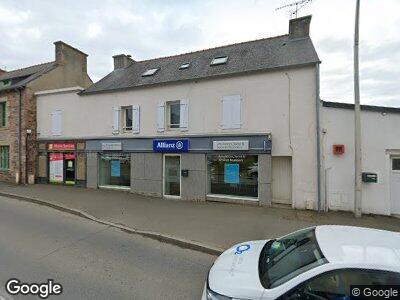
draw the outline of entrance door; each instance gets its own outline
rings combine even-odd
[[[70,185],[74,185],[75,183],[75,154],[65,154],[65,184]]]
[[[391,185],[391,198],[392,206],[391,213],[394,214],[400,214],[400,158],[393,158],[392,160],[392,164]]]
[[[165,155],[164,158],[164,196],[171,196],[180,197],[181,191],[180,161],[180,155]]]
[[[283,156],[281,157],[277,156],[272,158],[272,202],[280,204],[292,204],[291,198],[292,194],[292,164],[291,157],[287,157]]]

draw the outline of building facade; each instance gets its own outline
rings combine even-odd
[[[35,92],[42,90],[56,89],[74,86],[82,86],[87,87],[92,83],[87,73],[87,67],[86,54],[62,42],[55,42],[55,61],[25,68],[17,70],[9,71],[0,70],[0,180],[18,183],[33,183],[36,171],[36,130],[37,126],[36,121],[36,105]]]
[[[393,108],[363,105],[361,109],[362,141],[362,212],[366,213],[386,215],[400,215],[400,131],[400,108]],[[327,210],[335,210],[354,211],[354,205],[354,122],[354,106],[350,104],[323,102],[321,126],[322,133],[321,144],[323,155],[323,169],[322,173],[324,204]]]
[[[237,44],[169,57],[137,62],[127,55],[114,56],[114,71],[98,82],[85,90],[60,90],[37,93],[38,115],[39,167],[36,180],[44,182],[72,183],[66,171],[70,165],[76,166],[74,182],[92,188],[111,188],[124,189],[137,193],[185,199],[243,202],[261,205],[281,204],[299,208],[317,209],[317,142],[318,68],[319,60],[308,34],[311,16],[290,20],[289,35]],[[80,157],[82,162],[69,160]]]

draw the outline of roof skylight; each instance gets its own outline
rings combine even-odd
[[[154,69],[149,69],[145,71],[142,75],[142,77],[152,76],[160,69],[158,68],[152,68]]]
[[[179,70],[188,69],[190,65],[190,62],[186,62],[182,64],[179,68]]]
[[[212,60],[210,65],[213,66],[217,65],[226,64],[228,59],[228,56],[219,56],[221,57],[216,57]]]

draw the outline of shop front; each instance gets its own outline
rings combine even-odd
[[[256,134],[239,136],[227,135],[203,136],[191,136],[165,139],[161,138],[152,139],[144,138],[109,140],[92,140],[86,142],[87,150],[93,154],[87,164],[88,186],[94,188],[114,188],[129,189],[131,192],[168,198],[175,198],[191,200],[234,201],[244,201],[269,205],[271,201],[271,139],[269,134]]]
[[[86,162],[84,150],[84,143],[73,141],[69,141],[67,142],[57,142],[39,143],[38,167],[37,168],[38,172],[36,176],[36,183],[45,183],[69,185],[85,186],[86,168]]]

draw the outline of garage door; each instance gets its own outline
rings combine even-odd
[[[291,198],[292,192],[292,164],[291,157],[277,156],[272,157],[272,202],[282,204],[292,204]]]
[[[391,187],[391,196],[392,206],[391,213],[394,214],[400,214],[400,158],[393,158],[392,161],[392,166]]]

